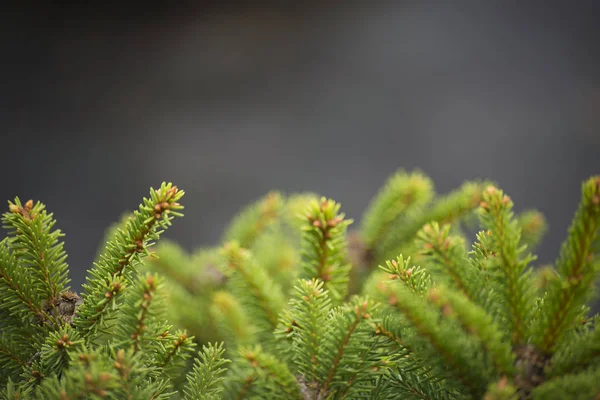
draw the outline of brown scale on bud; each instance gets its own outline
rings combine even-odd
[[[20,214],[22,212],[22,208],[19,206],[14,204],[10,204],[9,207],[9,211],[12,213],[18,213]]]
[[[399,275],[397,274],[392,274],[387,277],[391,280],[397,280],[399,277]]]
[[[595,205],[600,205],[600,195],[597,194],[592,197],[592,203]]]
[[[480,203],[480,208],[485,209],[483,210],[488,210],[488,206],[489,207],[487,202],[483,201],[481,202]]]
[[[155,213],[154,216],[155,219],[160,219],[162,215],[159,213]]]
[[[412,273],[412,268],[410,268],[405,271],[405,275],[407,278],[411,277]]]
[[[511,202],[511,198],[507,195],[504,195],[502,199],[502,203],[505,205],[507,205]]]
[[[314,220],[312,223],[313,226],[318,228],[322,227],[322,224],[320,220]]]
[[[25,210],[30,211],[31,211],[34,205],[33,200],[31,199],[29,200],[25,203]]]

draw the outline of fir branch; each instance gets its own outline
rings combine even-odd
[[[376,252],[381,252],[380,244],[385,242],[386,237],[395,225],[394,224],[401,216],[405,215],[410,208],[419,207],[428,203],[433,198],[433,185],[430,179],[418,171],[409,174],[403,170],[399,170],[389,178],[369,205],[363,216],[363,220],[361,232],[367,248]]]
[[[341,205],[331,200],[323,197],[320,202],[316,201],[311,202],[305,216],[305,223],[302,239],[302,268],[301,279],[318,279],[325,282],[325,289],[329,291],[331,297],[334,302],[340,302],[345,298],[348,288],[350,265],[347,259],[347,251],[346,230],[348,225],[352,223],[352,220],[344,220],[344,214],[339,212]]]
[[[499,290],[503,297],[503,302],[506,306],[506,314],[508,329],[512,332],[511,343],[515,346],[525,343],[527,335],[527,322],[534,306],[532,288],[525,272],[529,262],[536,258],[530,255],[520,258],[521,253],[526,249],[520,246],[520,230],[512,211],[513,204],[511,199],[500,190],[493,186],[488,186],[483,193],[483,200],[480,206],[480,220],[482,225],[489,230],[488,234],[490,248],[497,256],[499,270],[503,278],[503,283],[499,284]]]
[[[600,226],[600,175],[586,180],[582,186],[582,198],[578,209],[570,227],[568,236],[562,246],[559,258],[555,263],[561,279],[552,282],[545,299],[539,331],[535,339],[541,351],[547,354],[553,352],[557,343],[571,325],[579,307],[589,297],[597,271],[594,267],[594,245]]]
[[[202,350],[199,354],[199,358],[196,358],[193,369],[186,377],[188,383],[183,390],[185,400],[203,400],[216,399],[223,390],[224,379],[224,374],[226,371],[225,365],[231,361],[227,359],[223,358],[224,350],[223,343],[213,344],[209,343],[208,346],[203,346]]]
[[[284,302],[280,287],[267,275],[266,271],[257,265],[250,251],[242,248],[235,242],[230,242],[225,245],[222,250],[227,262],[226,273],[230,274],[229,286],[234,294],[246,309],[251,319],[251,323],[259,329],[259,334],[270,335],[277,325],[279,311],[283,308]]]
[[[468,269],[465,263],[465,254],[464,245],[462,241],[459,237],[450,235],[450,225],[445,225],[441,227],[437,222],[433,222],[424,226],[422,230],[417,234],[417,246],[422,248],[421,254],[425,255],[435,265],[441,268],[442,272],[449,278],[453,285],[468,298],[473,298],[475,289],[472,285],[475,281],[472,271]]]
[[[177,201],[185,194],[175,186],[163,183],[158,190],[151,189],[149,199],[144,199],[143,203],[128,221],[124,230],[118,230],[113,239],[107,243],[105,252],[90,271],[86,282],[82,285],[85,291],[83,296],[84,300],[75,322],[77,327],[84,331],[95,332],[106,315],[108,305],[114,302],[114,297],[119,291],[114,291],[114,283],[119,282],[123,283],[130,280],[135,268],[148,253],[147,247],[151,246],[153,240],[157,240],[162,232],[170,226],[173,217],[183,215],[178,211],[183,208]]]
[[[242,210],[231,223],[224,236],[222,241],[225,242],[237,241],[242,248],[251,248],[255,240],[271,225],[278,219],[284,204],[284,200],[280,193],[276,192],[269,192],[266,196]]]
[[[32,200],[27,201],[23,206],[18,198],[15,198],[15,203],[9,202],[10,212],[5,213],[2,218],[4,227],[9,230],[11,248],[21,261],[21,267],[26,269],[33,275],[32,285],[47,303],[51,304],[55,302],[61,292],[68,289],[68,266],[65,261],[67,256],[64,250],[64,243],[58,240],[65,235],[59,230],[51,230],[56,223],[52,213],[48,214],[44,204],[38,202],[34,205]]]

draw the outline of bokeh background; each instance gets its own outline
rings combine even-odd
[[[541,264],[554,260],[578,201],[581,181],[600,170],[600,2],[596,1],[436,1],[309,2],[198,2],[159,7],[121,4],[117,9],[33,4],[4,8],[1,14],[0,115],[2,183],[0,197],[43,200],[54,214],[66,237],[74,288],[78,290],[107,226],[139,203],[142,196],[166,179],[185,189],[186,216],[165,235],[189,248],[217,242],[226,223],[241,206],[276,188],[286,192],[310,190],[337,199],[348,216],[358,219],[379,186],[398,168],[419,168],[433,178],[438,192],[446,193],[466,179],[492,178],[514,199],[517,211],[535,206],[547,216],[551,230],[539,250]]]

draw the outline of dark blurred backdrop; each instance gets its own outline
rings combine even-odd
[[[122,4],[116,9],[50,5],[5,6],[1,17],[0,118],[3,181],[0,197],[44,200],[67,235],[66,244],[76,290],[89,268],[106,227],[162,181],[170,180],[186,190],[186,214],[166,235],[190,248],[215,242],[236,210],[273,188],[291,191],[311,190],[340,200],[348,216],[358,218],[382,182],[399,167],[421,169],[434,179],[438,192],[445,193],[468,178],[493,178],[512,196],[518,211],[535,206],[547,216],[551,230],[540,249],[540,263],[554,260],[578,201],[581,181],[600,169],[600,1],[343,2],[311,1],[289,7],[280,2],[198,3],[159,8]]]

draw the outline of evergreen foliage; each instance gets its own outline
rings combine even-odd
[[[166,184],[151,192],[138,211],[128,214],[107,231],[107,244],[101,249],[80,297],[69,290],[66,262],[59,231],[52,231],[54,221],[41,204],[11,202],[3,220],[9,236],[0,243],[0,360],[4,387],[0,398],[331,399],[592,399],[600,395],[600,351],[599,316],[591,315],[589,306],[600,265],[600,176],[583,182],[581,201],[555,266],[536,266],[533,251],[547,229],[543,216],[533,209],[514,215],[512,199],[490,181],[470,181],[446,195],[435,195],[432,181],[421,172],[399,171],[390,178],[366,209],[360,226],[352,232],[338,202],[309,193],[290,195],[273,191],[241,211],[224,231],[220,244],[188,253],[173,242],[164,241],[151,251],[150,247],[178,212],[181,190]]]
[[[141,270],[149,249],[183,208],[178,202],[184,193],[175,186],[163,183],[158,190],[152,189],[138,210],[122,221],[121,227],[112,230],[104,250],[90,271],[81,297],[68,289],[68,269],[60,231],[53,228],[56,222],[42,203],[30,201],[22,204],[18,198],[9,203],[9,211],[4,214],[3,222],[9,236],[0,242],[0,312],[2,316],[0,327],[0,380],[4,388],[0,393],[0,399],[178,399],[180,391],[195,398],[214,398],[223,387],[216,377],[223,372],[222,345],[205,347],[188,378],[188,384],[184,386],[180,381],[187,360],[197,345],[185,331],[175,330],[166,322],[163,278]]]

